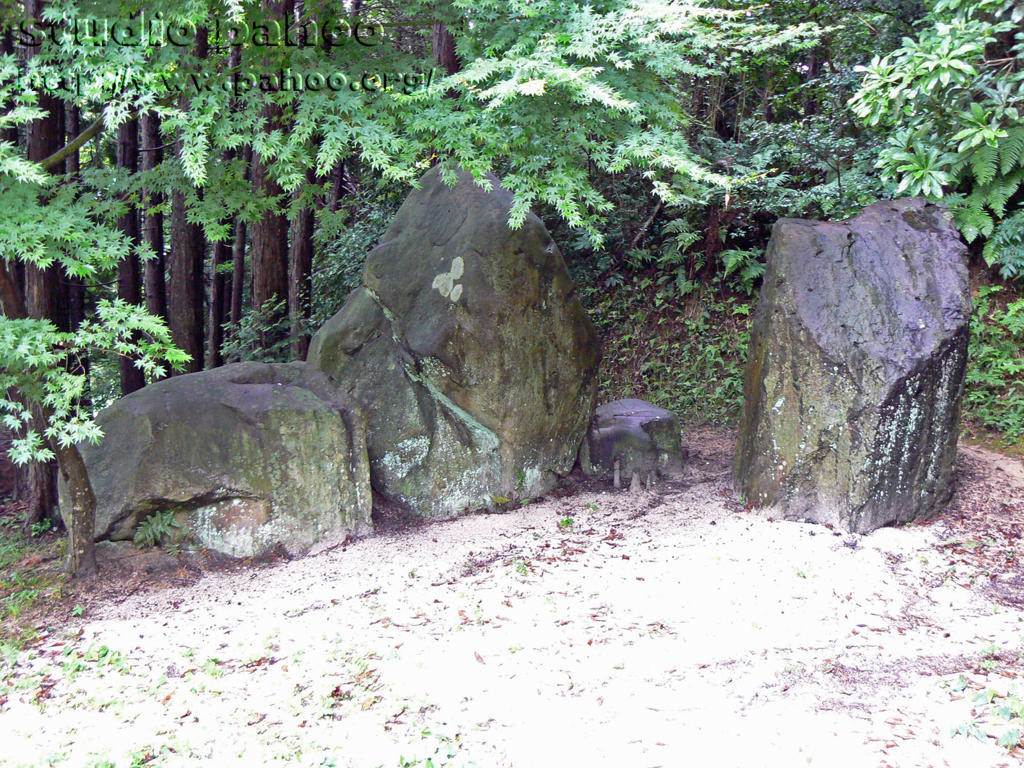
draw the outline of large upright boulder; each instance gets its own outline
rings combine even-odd
[[[964,246],[946,208],[920,199],[878,202],[844,223],[781,219],[775,225],[768,251],[768,266],[752,326],[739,437],[734,466],[735,487],[752,505],[775,506],[783,517],[829,523],[857,533],[933,515],[950,498],[971,311]]]
[[[447,518],[506,499],[532,497],[551,488],[559,476],[570,471],[593,411],[599,349],[596,334],[577,299],[560,252],[539,219],[531,213],[520,228],[511,231],[507,223],[513,196],[491,175],[489,192],[462,171],[454,188],[446,185],[437,167],[423,177],[420,188],[408,196],[382,240],[367,258],[362,284],[312,340],[308,357],[365,407],[372,483],[376,491],[424,517]]]
[[[351,408],[323,372],[305,363],[279,364],[241,363],[159,381],[125,397],[100,412],[97,421],[105,435],[98,445],[84,445],[81,449],[96,500],[96,538],[130,539],[138,524],[157,511],[173,511],[184,531],[205,548],[235,556],[261,555],[279,546],[293,553],[302,553],[321,540],[370,531],[371,496],[364,424],[358,409]]]

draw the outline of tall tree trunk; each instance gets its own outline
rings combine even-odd
[[[165,274],[164,231],[164,221],[163,212],[159,207],[163,201],[163,193],[153,188],[147,188],[144,193],[144,201],[142,205],[142,235],[144,240],[156,256],[144,262],[144,288],[146,305],[148,313],[167,319],[167,300]],[[163,158],[159,117],[150,111],[142,116],[140,123],[141,160],[140,171],[151,171],[159,165]]]
[[[131,250],[118,266],[118,298],[130,304],[139,305],[141,301],[141,265],[136,249],[141,242],[138,208],[128,200],[128,195],[124,195],[123,201],[129,204],[118,223],[118,227],[130,244]],[[130,176],[136,174],[138,163],[138,120],[132,119],[119,126],[117,139],[116,164],[118,171]],[[143,372],[136,366],[134,361],[123,356],[120,359],[120,376],[122,396],[142,388],[145,384]]]
[[[235,222],[235,243],[223,240],[215,245],[213,259],[213,274],[211,288],[208,347],[209,367],[216,367],[222,364],[223,327],[230,314],[232,322],[237,323],[241,313],[241,283],[244,278],[244,247],[245,229],[240,215]],[[229,70],[234,73],[242,66],[242,45],[233,45],[230,50],[228,61]],[[243,151],[243,178],[248,179],[251,160],[251,148]],[[225,163],[229,164],[238,157],[236,151],[229,150],[224,157]],[[232,275],[228,277],[221,268],[230,258],[232,265]],[[237,242],[241,239],[241,253],[236,256]],[[238,302],[238,320],[234,313],[236,297]],[[234,42],[234,30],[231,37]]]
[[[251,300],[254,312],[258,313],[262,324],[260,342],[263,349],[269,349],[283,338],[283,312],[271,311],[270,306],[275,302],[287,300],[288,291],[287,236],[287,218],[281,210],[282,189],[269,175],[266,166],[254,153],[252,164],[252,188],[264,198],[277,198],[274,209],[267,212],[251,226],[250,255],[252,278]],[[280,116],[280,110],[273,106],[263,110],[270,126],[275,125]]]
[[[209,307],[207,353],[207,367],[214,368],[222,365],[223,324],[225,323],[231,285],[229,277],[220,267],[231,262],[232,252],[232,245],[230,241],[219,241],[214,244],[213,253],[211,288]]]
[[[448,28],[441,22],[434,22],[432,29],[432,51],[434,60],[438,66],[442,67],[447,75],[455,74],[461,70],[461,62],[456,50],[456,43],[455,38]]]
[[[11,28],[8,24],[4,24],[0,33],[0,55],[13,55],[15,51],[14,43]],[[16,125],[10,124],[4,128],[0,136],[0,140],[7,141],[13,144],[18,144],[18,130]]]
[[[346,167],[345,160],[343,159],[338,161],[332,174],[331,186],[328,197],[327,206],[328,210],[332,212],[336,212],[343,194],[346,180]]]
[[[209,307],[208,332],[208,364],[211,369],[223,364],[224,325],[227,323],[233,307],[235,282],[234,243],[230,240],[218,242],[214,247],[211,292]],[[233,45],[230,49],[228,60],[228,67],[233,76],[239,71],[242,61],[242,45]],[[230,222],[234,235],[237,240],[241,219],[240,215]],[[238,157],[236,150],[230,150],[224,154],[225,163],[229,164]],[[250,157],[243,152],[243,178],[247,178]],[[225,272],[223,267],[229,263],[233,266],[231,274]],[[235,42],[236,31],[232,29],[232,42]]]
[[[222,317],[236,329],[241,320],[245,280],[246,224],[240,213],[234,221],[234,235],[231,248],[231,258],[232,268],[230,282],[225,292],[225,305],[222,311]],[[249,181],[252,159],[252,147],[243,147],[241,154],[243,181]],[[242,46],[233,46],[229,55],[229,67],[233,73],[240,68],[242,63]]]
[[[204,360],[203,350],[204,338],[203,328],[204,316],[204,266],[206,243],[201,228],[187,221],[186,194],[177,190],[171,194],[171,245],[167,268],[168,277],[167,284],[168,323],[174,344],[191,356],[185,367],[186,372],[202,371]],[[208,29],[199,29],[194,52],[197,59],[205,59],[208,54]],[[183,96],[179,106],[188,109],[187,101]]]
[[[70,328],[77,328],[85,318],[85,286],[81,277],[70,277],[68,281],[68,322]],[[69,141],[77,136],[80,131],[80,112],[77,106],[69,104],[65,108],[66,140]],[[65,162],[66,174],[73,179],[80,174],[80,157],[79,150],[74,150],[67,158]],[[81,361],[84,368],[83,373],[88,372],[88,359]]]
[[[0,300],[5,315],[12,318],[50,319],[59,329],[66,330],[68,326],[68,296],[56,267],[43,270],[34,267],[26,268],[22,277],[5,261],[0,264]],[[43,91],[39,96],[37,104],[46,114],[29,126],[26,144],[26,153],[29,160],[40,161],[63,147],[65,128],[65,105]],[[27,512],[24,524],[26,531],[45,514],[56,510],[56,463],[33,462],[19,476],[18,490],[27,502]],[[77,543],[73,560],[74,571],[83,574],[95,573],[96,567],[94,544],[94,506],[87,501],[92,494],[87,475],[83,472],[79,474],[87,493],[79,495],[83,502],[73,506],[68,515],[69,539],[74,538]],[[76,456],[82,471],[85,467],[75,446],[63,448],[49,441],[63,469],[66,458],[71,466]],[[32,427],[41,431],[53,416],[46,406],[39,405],[33,408]],[[43,0],[28,0],[24,4],[25,15],[31,19],[42,19]],[[51,173],[64,174],[66,163],[60,162],[50,168]],[[82,483],[74,482],[68,487],[73,497],[83,489]],[[38,48],[26,47],[26,60],[38,54]],[[77,164],[77,156],[71,161]]]
[[[245,280],[245,259],[247,235],[247,227],[245,221],[240,218],[236,221],[234,241],[232,247],[232,283],[229,322],[236,327],[241,321]]]
[[[54,266],[44,269],[26,263],[24,271],[25,308],[29,317],[50,320],[61,330],[68,329],[67,298],[58,268]],[[54,515],[57,504],[56,481],[56,464],[52,462],[33,462],[20,472],[16,496],[26,503],[26,516],[24,522],[26,529],[45,517]],[[64,104],[43,90],[39,94],[37,106],[46,112],[45,116],[32,122],[29,127],[26,147],[29,160],[39,161],[61,148],[64,143]],[[44,4],[38,0],[29,0],[25,4],[26,13],[30,18],[41,19]],[[43,428],[43,414],[36,411],[34,421],[35,429]],[[59,163],[50,170],[56,174],[64,174],[64,163]],[[26,58],[30,59],[38,53],[38,48],[28,47]]]
[[[293,222],[289,268],[289,281],[288,306],[291,325],[291,350],[295,360],[305,360],[310,340],[309,328],[313,250],[313,242],[315,218],[313,209],[310,205],[301,209]],[[311,168],[307,173],[306,184],[311,186],[315,181],[314,172]],[[297,194],[301,194],[301,186]]]
[[[271,176],[265,162],[254,151],[251,166],[252,188],[259,196],[276,201],[260,220],[251,225],[250,258],[252,277],[251,297],[253,310],[259,315],[261,324],[260,345],[265,351],[284,338],[284,311],[270,311],[270,305],[279,302],[286,302],[288,297],[288,263],[287,219],[282,209],[283,191]],[[290,0],[263,0],[263,10],[273,18],[291,18],[295,6]],[[269,104],[261,111],[267,132],[282,127],[282,109],[274,104]]]
[[[804,82],[808,84],[820,77],[821,69],[820,46],[816,46],[810,50],[806,63],[806,72],[804,75]],[[808,88],[805,97],[803,107],[804,118],[816,115],[819,111],[818,104],[812,90]]]
[[[236,220],[235,233],[232,249],[232,275],[230,311],[230,322],[232,326],[237,327],[241,321],[245,288],[246,259],[248,228],[246,223],[240,215]],[[249,180],[252,163],[252,151],[250,147],[245,147],[242,156],[245,180]]]
[[[205,251],[205,239],[200,227],[187,221],[185,193],[174,190],[171,197],[171,247],[168,262],[168,323],[174,344],[191,356],[185,367],[185,372],[195,372],[203,369],[203,271]]]

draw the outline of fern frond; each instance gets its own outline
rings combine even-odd
[[[983,186],[976,191],[983,198],[984,204],[994,212],[997,218],[1003,218],[1008,200],[1014,195],[1024,179],[1024,169],[1020,169],[1014,173],[994,179],[991,183]]]
[[[956,222],[967,242],[971,242],[981,235],[987,237],[992,233],[994,226],[994,219],[982,206],[980,202],[973,195],[964,201],[964,205],[955,207],[953,211]]]
[[[1024,124],[1007,129],[1008,136],[1000,141],[998,147],[1000,162],[1000,172],[1004,175],[1009,174],[1017,164],[1024,166]]]
[[[1024,210],[1019,210],[1003,220],[995,230],[983,249],[983,257],[989,266],[999,265],[1001,274],[1004,278],[1011,279],[1024,275]]]
[[[996,148],[983,143],[975,149],[970,158],[972,172],[978,184],[985,185],[992,181],[995,177],[997,169],[998,152]]]
[[[683,218],[678,218],[668,222],[663,226],[662,231],[667,234],[676,234],[684,232],[690,229],[688,222]]]

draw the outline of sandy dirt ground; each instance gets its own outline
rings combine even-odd
[[[1021,754],[996,743],[1013,726],[998,709],[1014,701],[1024,648],[1024,468],[1019,461],[965,446],[958,459],[959,489],[947,513],[933,522],[856,536],[814,525],[779,521],[741,507],[729,486],[730,439],[711,431],[688,434],[689,478],[638,496],[597,485],[573,489],[510,512],[419,526],[385,522],[375,536],[289,561],[258,565],[236,564],[200,574],[179,573],[181,584],[98,594],[31,647],[0,661],[0,764],[19,766],[425,766],[517,767],[795,766],[1008,766],[1021,764]]]

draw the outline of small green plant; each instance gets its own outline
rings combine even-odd
[[[204,663],[202,668],[204,672],[212,677],[222,677],[227,674],[227,672],[222,665],[222,661],[216,658],[210,658]]]
[[[968,722],[951,729],[951,735],[956,736],[961,735],[965,737],[972,737],[980,741],[985,741],[985,735],[977,723],[973,722]]]
[[[995,228],[992,235],[985,244],[983,254],[986,261],[989,265],[998,265],[1002,277],[1006,279],[1024,278],[1024,209],[1020,209],[999,223]],[[1020,144],[1024,147],[1024,139]]]
[[[398,768],[440,768],[449,764],[448,761],[455,757],[458,751],[457,742],[459,738],[458,734],[453,738],[443,734],[433,732],[428,728],[423,728],[421,735],[422,742],[418,750],[422,754],[430,750],[430,756],[416,758],[400,756],[398,762]]]
[[[0,668],[5,664],[12,664],[17,658],[23,646],[16,640],[0,639]]]
[[[38,568],[38,563],[52,559],[57,554],[63,541],[40,541],[25,533],[12,517],[2,517],[4,529],[0,534],[0,621],[26,615],[41,601],[60,591],[61,577],[44,567]],[[24,627],[17,632],[24,634]]]
[[[44,519],[31,525],[31,535],[33,538],[37,537],[50,530],[52,526],[50,519]]]
[[[34,604],[39,596],[39,590],[35,588],[26,588],[13,591],[0,601],[0,618],[5,617],[16,617],[22,614]]]
[[[987,648],[983,649],[982,654],[982,659],[979,663],[980,668],[986,671],[991,671],[995,669],[998,664],[997,658],[999,653],[998,647],[991,643]]]
[[[156,750],[149,746],[147,746],[132,752],[129,768],[143,768],[149,765],[158,765],[159,761],[154,762],[158,757],[164,753],[167,748],[163,746]]]
[[[6,568],[22,559],[28,550],[26,541],[20,531],[9,533],[5,532],[0,539],[0,568]]]
[[[73,680],[79,672],[86,671],[89,667],[84,661],[80,652],[75,651],[71,646],[65,648],[64,655],[68,657],[62,664],[62,669],[65,675],[69,680]]]
[[[67,659],[61,664],[65,674],[72,680],[79,672],[89,669],[91,665],[98,667],[112,667],[120,673],[126,675],[129,671],[129,667],[121,653],[101,644],[92,644],[84,652],[71,645],[64,647],[63,654]]]
[[[558,521],[558,525],[560,528],[567,529],[573,527],[574,519],[570,516],[566,516]]]
[[[720,255],[724,265],[723,278],[732,277],[738,284],[740,289],[748,295],[753,293],[756,282],[762,278],[766,268],[764,249],[756,248],[754,249],[732,249],[724,250]]]
[[[1024,699],[1014,685],[1007,690],[998,690],[994,688],[985,688],[977,692],[972,701],[973,705],[971,712],[972,719],[952,729],[950,734],[976,738],[983,741],[993,737],[1001,747],[1010,750],[1024,746]],[[980,651],[979,667],[986,672],[993,672],[998,666],[1003,650],[993,642]],[[960,675],[950,686],[953,691],[959,693],[965,691],[970,685],[965,675]]]
[[[1024,745],[1024,701],[1014,688],[1004,693],[993,689],[984,689],[973,698],[975,719],[954,728],[951,733],[955,736],[959,735],[976,738],[984,741],[990,735],[995,738],[1000,746],[1008,750]],[[990,732],[994,729],[1002,730],[998,735]],[[986,730],[981,727],[979,720],[986,724]],[[1009,727],[1002,727],[1003,722]]]
[[[154,512],[138,524],[134,537],[135,543],[141,546],[152,547],[162,543],[171,548],[177,548],[180,544],[183,532],[175,516],[175,509],[166,509]]]
[[[75,617],[80,617],[84,615],[85,609],[82,604],[76,604],[71,611],[71,615]]]
[[[519,574],[524,576],[529,573],[529,566],[527,562],[523,559],[517,558],[513,564],[515,569]]]
[[[1005,731],[998,741],[999,745],[1007,749],[1011,749],[1020,746],[1024,743],[1024,739],[1020,728],[1012,728]]]

